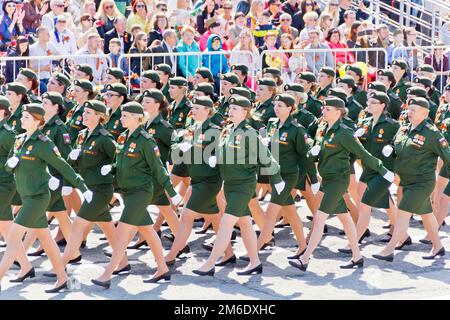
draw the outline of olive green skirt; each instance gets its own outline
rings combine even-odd
[[[191,185],[192,191],[189,199],[187,205],[186,203],[186,208],[201,214],[215,214],[219,213],[219,209],[217,204],[217,200],[216,198],[222,187],[222,180],[216,176],[211,179],[206,179],[202,181],[197,181],[191,180]]]
[[[12,221],[13,219],[12,208],[11,209],[12,200],[16,192],[16,188],[14,183],[3,183],[1,184],[0,185],[0,221]]]
[[[292,189],[294,189],[297,183],[298,179],[298,174],[296,173],[292,173],[290,174],[281,174],[282,179],[285,183],[285,187],[280,194],[277,193],[275,188],[274,185],[271,185],[272,189],[271,197],[270,202],[278,205],[283,206],[293,205],[296,203],[295,202],[291,194]]]
[[[367,187],[362,197],[361,202],[365,204],[374,208],[378,208],[389,209],[389,199],[390,195],[389,190],[390,183],[380,175],[372,175],[370,178],[367,174],[364,179],[367,185]]]
[[[124,208],[121,216],[120,221],[121,222],[136,226],[141,226],[152,225],[153,221],[147,209],[150,204],[153,194],[153,186],[150,184],[143,187],[136,189],[126,190],[122,190],[121,194],[124,202]]]
[[[335,178],[333,179],[329,179],[323,178],[320,190],[324,193],[324,195],[320,204],[319,210],[323,212],[328,214],[332,214],[347,213],[348,211],[343,196],[347,191],[349,184],[349,176],[345,177],[342,177],[342,179]]]
[[[18,192],[16,192],[12,200],[12,205],[17,206],[18,206],[22,205],[22,201],[20,196]]]
[[[445,163],[441,168],[439,174],[440,177],[449,178],[449,177]]]
[[[398,209],[411,213],[416,214],[427,214],[432,212],[432,208],[431,203],[430,196],[434,189],[435,185],[435,180],[434,176],[430,178],[419,177],[419,178],[404,177],[400,176],[400,184],[403,188],[403,195],[401,200],[398,205]]]
[[[14,222],[25,227],[35,229],[47,228],[48,226],[47,218],[46,213],[50,199],[50,192],[32,196],[27,196],[21,197],[22,201],[22,205],[16,217]]]
[[[93,191],[93,199],[89,204],[85,201],[83,202],[78,214],[78,217],[82,218],[88,221],[95,222],[108,222],[112,221],[112,219],[109,208],[109,204],[113,196],[114,188],[112,184],[106,184],[102,185],[89,186],[89,190]]]
[[[49,205],[47,211],[50,212],[55,212],[66,211],[66,208],[63,199],[62,194],[61,196],[62,185],[60,184],[59,188],[55,190],[50,190],[50,200]]]
[[[226,203],[225,213],[238,217],[246,216],[251,214],[250,210],[248,206],[249,201],[254,197],[255,193],[256,183],[256,179],[253,181],[234,181],[230,184],[231,183],[224,183],[224,192]]]
[[[189,177],[188,170],[187,171],[187,167],[183,162],[182,164],[178,164],[174,165],[172,169],[171,174],[181,177]]]
[[[154,190],[152,199],[151,200],[150,204],[158,206],[168,206],[170,205],[170,201],[167,197],[165,190],[156,180],[157,179],[153,179],[153,186]]]

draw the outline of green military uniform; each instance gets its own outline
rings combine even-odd
[[[430,96],[431,101],[432,101],[438,106],[440,105],[441,101],[441,99],[442,93],[434,87],[432,88],[432,92]]]
[[[0,123],[0,221],[13,221],[13,216],[11,208],[11,204],[14,196],[16,192],[16,188],[13,174],[5,170],[5,164],[9,153],[14,144],[16,132],[8,125],[4,118]]]
[[[111,115],[108,121],[105,125],[105,129],[109,131],[109,133],[113,136],[115,140],[125,131],[125,129],[122,125],[121,120],[120,122],[121,116],[121,111],[119,106]]]
[[[71,141],[69,132],[67,128],[59,117],[58,115],[54,115],[43,127],[42,131],[56,146],[63,159],[67,159],[67,157],[71,150]],[[63,180],[62,176],[56,169],[49,165],[49,171],[51,175],[60,180],[59,188],[55,190],[51,190],[51,197],[48,209],[47,211],[54,212],[65,211],[66,209],[63,199],[61,195],[61,189],[63,185]]]
[[[450,118],[446,118],[442,123],[440,129],[441,132],[445,138],[447,142],[447,144],[450,140],[450,136],[448,128],[450,125]],[[449,174],[446,166],[442,166],[442,167],[439,173],[439,176],[449,179]],[[450,184],[448,183],[444,191],[444,195],[450,196]]]
[[[168,82],[161,90],[161,91],[167,100],[167,101],[170,105],[173,101],[173,100],[170,95],[169,90],[169,88],[170,86]]]
[[[14,173],[18,192],[22,200],[22,205],[14,222],[28,228],[48,228],[46,213],[50,199],[48,183],[50,176],[47,170],[48,165],[52,167],[60,173],[69,184],[79,189],[83,192],[88,191],[83,181],[60,155],[59,151],[55,144],[38,129],[27,139],[26,134],[17,136],[14,148],[9,155],[19,158],[19,162],[14,169]],[[12,169],[7,166],[6,168]]]
[[[449,103],[445,103],[447,104],[441,104],[438,109],[436,115],[434,123],[442,132],[442,126],[445,120],[450,117]]]
[[[125,206],[120,219],[121,222],[136,226],[152,225],[152,220],[146,209],[152,199],[153,193],[153,176],[162,185],[172,198],[176,193],[171,184],[168,174],[163,165],[159,156],[159,149],[156,143],[148,132],[142,127],[138,127],[130,136],[127,129],[119,138],[117,143],[119,144],[116,159],[116,176],[117,184],[121,192]]]
[[[322,102],[318,99],[314,97],[311,93],[308,93],[308,99],[305,106],[306,110],[310,112],[317,118],[321,117],[322,113]]]
[[[356,99],[354,95],[349,97],[348,96],[347,103],[348,113],[347,117],[354,121],[355,122],[357,122],[361,111],[364,109],[363,105]],[[367,97],[366,100],[367,102]]]
[[[258,130],[266,126],[269,119],[273,117],[275,117],[275,113],[274,109],[273,98],[270,98],[262,103],[260,102],[257,103],[255,108],[251,110],[250,115],[251,113],[251,120],[250,118],[249,123],[254,129]]]
[[[396,93],[399,97],[403,103],[405,103],[407,99],[407,89],[411,86],[410,83],[407,82],[405,78],[401,78],[392,89],[392,91]]]
[[[37,96],[32,92],[34,91],[29,90],[27,93],[28,96],[31,103],[40,103],[38,104],[42,103],[42,100]]]
[[[65,110],[61,118],[65,123],[67,120],[67,116],[72,109],[76,107],[76,103],[72,100],[69,99],[65,97],[64,100],[64,105]]]
[[[100,123],[90,134],[88,128],[81,130],[77,138],[76,148],[80,150],[80,153],[76,160],[69,160],[72,165],[81,175],[89,188],[93,193],[93,200],[89,203],[83,203],[78,214],[78,216],[88,221],[95,222],[107,222],[112,221],[109,209],[109,204],[112,198],[114,189],[113,186],[113,175],[109,173],[105,175],[101,175],[101,168],[105,165],[109,165],[113,163],[115,158],[116,148],[113,136]]]
[[[367,92],[361,88],[360,88],[352,95],[353,99],[359,103],[363,109],[367,106]],[[357,115],[356,116],[357,118]]]
[[[395,120],[399,119],[403,104],[400,98],[393,90],[389,89],[387,92],[390,102],[387,109],[387,112],[389,112],[391,118]]]
[[[83,116],[84,109],[83,105],[77,105],[77,106],[70,110],[66,118],[66,124],[69,130],[72,145],[74,145],[80,131],[86,128],[82,123],[83,121],[82,114]]]
[[[15,112],[10,115],[7,121],[7,124],[14,130],[18,133],[22,133],[26,130],[23,130],[21,125],[22,109],[22,104],[20,104],[15,111]]]
[[[225,121],[228,119],[229,115],[228,116],[229,106],[229,101],[228,103],[229,98],[224,97],[226,96],[221,96],[218,101],[219,105],[217,112],[217,113],[221,115],[221,116]]]
[[[250,101],[253,103],[255,103],[256,99],[256,93],[249,87],[244,83],[243,82],[242,87],[247,89],[248,91],[249,89],[250,95]]]
[[[292,114],[293,119],[294,119],[301,125],[305,128],[308,128],[317,118],[310,112],[305,109],[304,109],[302,105],[299,105],[296,112]]]
[[[327,93],[330,88],[332,88],[332,85],[330,84],[323,88],[319,87],[315,95],[315,99],[316,98],[321,101],[322,101],[327,97]]]

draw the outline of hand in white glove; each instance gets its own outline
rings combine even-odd
[[[111,172],[112,168],[112,165],[104,165],[103,167],[102,165],[101,171],[101,175],[104,176]]]
[[[193,146],[190,143],[184,142],[180,144],[180,149],[182,152],[186,152]]]
[[[177,132],[176,135],[178,137],[183,137],[186,131],[187,130],[181,130]]]
[[[63,186],[61,191],[61,195],[63,196],[67,196],[71,194],[73,190],[73,188],[68,186]]]
[[[283,190],[285,187],[285,182],[283,181],[280,182],[274,185],[278,195],[279,194],[283,191]]]
[[[56,178],[52,176],[49,180],[48,185],[49,185],[49,189],[53,191],[57,190],[59,186],[60,182],[59,179]]]
[[[311,184],[311,190],[314,196],[315,195],[318,193],[318,192],[320,188],[320,182],[316,182],[318,183]]]
[[[356,138],[360,137],[364,135],[366,131],[364,128],[359,128],[359,130],[358,128],[354,134],[355,139]]]
[[[382,152],[383,156],[388,157],[392,154],[393,150],[393,147],[391,145],[387,145],[383,147]]]
[[[390,182],[391,183],[393,183],[395,175],[394,174],[394,173],[388,170],[383,176],[383,178]]]
[[[216,166],[217,162],[217,158],[216,156],[212,156],[208,159],[208,163],[210,167],[214,168]]]
[[[316,145],[312,147],[310,151],[310,152],[312,156],[316,156],[320,153],[321,147],[318,145]]]
[[[91,190],[88,190],[84,192],[83,195],[84,198],[87,203],[90,203],[92,201],[93,195],[93,194]]]
[[[173,205],[178,206],[176,205],[180,204],[183,199],[180,194],[177,193],[176,195],[171,198],[171,200],[173,204]]]
[[[77,160],[81,152],[81,150],[79,149],[73,149],[69,154],[69,159],[73,160]]]
[[[10,158],[9,158],[6,163],[10,168],[15,168],[19,162],[19,158],[15,156]]]

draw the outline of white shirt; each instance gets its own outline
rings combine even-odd
[[[56,29],[55,29],[50,32],[50,42],[56,47],[57,47],[62,55],[74,55],[77,51],[78,50],[74,33],[66,29],[61,33],[58,33],[59,39],[57,39],[56,34]]]
[[[38,41],[36,43],[30,46],[29,53],[30,56],[49,56],[60,55],[60,53],[53,44],[49,42],[43,49]],[[53,61],[50,59],[34,59],[30,61],[32,69],[38,70],[39,67],[44,67],[50,64]],[[46,79],[50,78],[51,73],[47,71],[36,72],[39,79]]]
[[[84,56],[82,57],[77,57],[74,59],[76,64],[82,64],[84,63],[90,65],[93,70],[94,83],[99,85],[101,83],[107,68],[108,68],[108,65],[106,57],[101,57],[105,55],[104,54],[101,49],[97,49],[95,56],[91,57]],[[90,54],[86,46],[77,51],[75,55],[90,55]]]

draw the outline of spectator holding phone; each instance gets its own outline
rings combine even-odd
[[[3,2],[2,10],[3,12],[3,17],[0,23],[0,51],[6,51],[8,46],[13,39],[20,35],[24,34],[25,30],[22,23],[25,16],[25,11],[22,10],[22,4],[17,4],[16,1],[11,0],[7,0]]]

